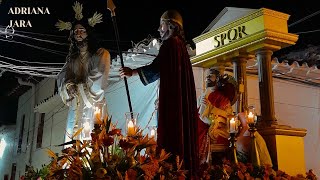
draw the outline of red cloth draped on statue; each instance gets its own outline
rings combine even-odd
[[[220,90],[215,90],[215,91],[211,93],[208,97],[209,102],[214,106],[221,109],[225,110],[227,105],[230,104],[230,100],[229,99],[225,94],[225,93]]]
[[[209,125],[205,123],[199,118],[197,121],[198,123],[198,143],[199,157],[200,161],[202,160],[206,160],[209,152],[209,145],[210,137],[208,136],[208,132],[210,125]]]
[[[234,94],[234,88],[229,88],[234,86],[230,83],[226,84],[225,85],[225,86],[210,93],[208,97],[208,100],[212,106],[213,106],[220,109],[225,110],[227,109],[228,105],[230,105],[230,99],[229,97],[233,98]],[[200,160],[204,160],[208,154],[209,153],[209,149],[208,145],[209,145],[210,138],[208,135],[208,130],[209,132],[210,125],[209,125],[205,123],[199,118],[198,123],[198,146],[199,150]],[[217,144],[221,144],[228,145],[229,143],[228,139],[220,136],[215,139],[215,143]]]

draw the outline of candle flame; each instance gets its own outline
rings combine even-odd
[[[153,128],[150,133],[151,136],[155,136],[155,130]]]
[[[90,125],[88,121],[83,124],[84,130],[90,130]]]
[[[235,118],[234,117],[230,119],[230,125],[229,129],[231,133],[237,132],[236,131],[236,127]]]
[[[128,123],[128,128],[131,127],[131,128],[134,127],[133,121],[131,119]]]
[[[249,118],[253,118],[254,116],[255,115],[251,112],[249,112],[248,116]]]

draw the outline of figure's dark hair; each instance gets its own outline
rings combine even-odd
[[[167,21],[169,22],[169,26],[173,26],[174,29],[173,36],[178,36],[186,43],[185,35],[183,27],[182,27],[177,23],[171,20]]]
[[[210,74],[215,74],[218,79],[220,75],[220,71],[214,68],[210,68],[209,70]]]
[[[214,87],[219,80],[220,73],[217,69],[211,68],[207,71],[209,71],[209,75],[206,76],[206,82],[207,80],[206,84],[206,87]],[[210,78],[211,78],[212,75],[215,75],[216,77],[216,78],[215,82],[212,82]]]
[[[86,18],[81,19],[83,20],[73,22],[72,24],[72,28],[71,28],[68,40],[70,41],[69,54],[68,52],[67,60],[75,58],[79,56],[80,51],[78,47],[76,42],[77,42],[74,37],[74,27],[78,24],[82,25],[86,30],[88,36],[87,36],[86,40],[88,44],[88,50],[90,54],[91,55],[95,54],[97,50],[98,50],[100,46],[97,38],[96,37],[94,30],[91,26],[90,27]]]

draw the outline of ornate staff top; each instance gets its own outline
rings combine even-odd
[[[116,7],[113,2],[112,0],[108,0],[107,3],[107,8],[110,10],[112,18],[114,16],[116,16],[115,11],[114,11]]]

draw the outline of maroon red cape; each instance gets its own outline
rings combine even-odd
[[[196,93],[193,72],[189,56],[184,42],[177,36],[167,39],[169,40],[164,41],[160,49],[158,57],[160,61],[160,79],[159,102],[158,134],[157,139],[159,148],[163,148],[174,155],[178,155],[183,158],[185,165],[185,169],[189,170],[191,175],[195,176],[199,167],[197,140],[197,118],[198,114],[197,112]]]

